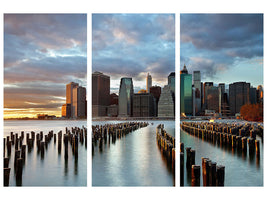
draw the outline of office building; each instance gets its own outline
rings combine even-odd
[[[86,88],[79,86],[79,84],[78,83],[70,82],[70,83],[66,85],[66,104],[62,105],[62,117],[69,118],[85,118],[87,113],[86,112],[87,107],[86,94]]]
[[[133,95],[133,117],[150,117],[154,116],[154,98],[151,94],[147,93],[138,93]]]
[[[107,108],[110,104],[110,77],[100,72],[94,72],[92,75],[92,117],[108,116],[107,115]]]
[[[242,82],[236,82],[229,85],[229,101],[230,111],[231,115],[235,115],[236,113],[240,113],[240,108],[244,105],[248,103],[249,103],[249,97],[250,87],[250,83]]]
[[[63,104],[62,107],[62,117],[69,118],[71,117],[71,104]]]
[[[73,104],[72,106],[75,119],[76,118],[85,118],[86,116],[86,89],[83,87],[79,86],[73,89]]]
[[[220,87],[211,86],[207,87],[205,92],[206,94],[206,104],[207,106],[205,110],[214,110],[216,114],[217,113],[221,113],[221,87]]]
[[[194,109],[196,114],[201,112],[201,76],[200,71],[194,71],[193,74],[193,83],[195,90],[195,105],[197,106],[193,107],[196,109]]]
[[[149,93],[150,89],[150,88],[152,85],[152,77],[148,72],[146,79],[146,92]]]
[[[150,89],[150,93],[154,98],[154,108],[155,116],[158,116],[158,104],[161,93],[161,87],[159,86],[152,86]]]
[[[168,77],[168,84],[170,87],[171,91],[175,94],[175,72],[171,72]]]
[[[121,79],[119,91],[119,107],[118,112],[120,117],[128,117],[132,116],[132,107],[133,89],[133,85],[132,78],[124,78],[126,77],[122,78]]]
[[[158,105],[158,117],[174,117],[175,115],[175,108],[171,89],[169,85],[165,85],[163,89],[162,90],[159,100]]]
[[[188,115],[192,115],[193,113],[192,93],[192,76],[190,73],[189,75],[185,65],[184,66],[183,70],[181,70],[180,75],[180,114]]]

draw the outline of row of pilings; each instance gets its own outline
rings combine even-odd
[[[239,151],[241,151],[246,155],[248,148],[249,150],[249,155],[254,157],[255,151],[258,158],[260,155],[260,141],[256,139],[256,135],[262,137],[263,142],[263,129],[260,125],[256,127],[248,123],[244,124],[231,124],[221,123],[199,122],[181,122],[181,129],[190,134],[203,140],[210,142],[220,144],[220,146],[230,147]]]
[[[184,152],[184,144],[180,142],[180,186],[184,186],[184,179],[185,151],[186,153],[186,161],[187,179],[191,180],[191,186],[200,186],[201,172],[201,166],[195,164],[195,160],[196,152],[195,150],[191,149],[191,147],[186,147]],[[202,157],[202,170],[203,186],[224,186],[225,174],[225,166],[221,165],[217,165],[217,163],[207,158]]]
[[[165,131],[167,130],[164,130],[164,126],[163,124],[159,124],[156,129],[156,138],[158,146],[160,149],[163,155],[166,159],[169,165],[171,165],[173,170],[175,169],[175,137],[172,136]]]
[[[16,186],[22,186],[23,168],[26,168],[25,163],[26,158],[27,160],[27,154],[31,153],[34,149],[36,151],[37,155],[41,160],[45,160],[45,155],[52,140],[56,146],[57,142],[57,153],[61,155],[62,146],[62,142],[64,146],[64,158],[66,163],[69,157],[68,152],[69,145],[72,150],[73,156],[75,159],[75,163],[77,163],[78,157],[78,149],[79,143],[87,148],[87,128],[83,126],[82,128],[77,127],[65,128],[65,132],[63,135],[62,130],[55,134],[52,130],[45,134],[41,131],[37,133],[33,131],[25,134],[22,130],[20,134],[11,132],[9,136],[3,138],[4,177],[4,186],[9,186],[10,175],[12,170],[14,171],[14,175],[16,178]],[[15,164],[11,167],[11,163]],[[12,158],[14,158],[13,162],[12,162]]]
[[[141,128],[145,127],[149,125],[147,122],[123,122],[125,123],[113,124],[109,124],[92,126],[92,155],[94,155],[95,147],[99,146],[99,151],[102,152],[103,150],[103,144],[111,144],[109,143],[115,144],[117,140],[140,128]]]

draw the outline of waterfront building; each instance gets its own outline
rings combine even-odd
[[[206,102],[207,108],[205,109],[209,110],[213,110],[217,113],[221,113],[221,87],[212,86],[208,86],[210,87],[207,87],[205,93],[206,91]]]
[[[118,95],[114,93],[113,93],[111,94],[110,95],[110,105],[115,105],[113,104],[118,105]]]
[[[107,116],[107,108],[110,104],[110,77],[100,72],[94,72],[92,75],[92,117]]]
[[[257,102],[257,95],[256,88],[252,87],[250,87],[249,94],[249,98],[250,104],[256,104]]]
[[[171,72],[168,77],[168,84],[170,87],[170,88],[174,95],[175,95],[175,72]]]
[[[113,104],[109,106],[108,105],[107,114],[109,117],[117,117],[118,115],[118,105],[114,104]]]
[[[169,85],[165,85],[163,89],[162,90],[159,100],[158,105],[158,117],[174,117],[175,115],[175,108],[171,89]]]
[[[86,94],[86,88],[79,86],[79,84],[78,83],[70,82],[70,83],[66,85],[66,104],[62,105],[62,117],[71,118],[85,118],[87,114],[86,111],[87,107]]]
[[[133,95],[133,117],[150,117],[154,116],[154,97],[149,93],[138,93]]]
[[[62,107],[62,117],[69,118],[71,117],[71,104],[63,104]]]
[[[196,114],[200,112],[201,112],[201,76],[200,71],[194,71],[193,74],[193,83],[195,90],[195,107],[193,106],[195,108],[194,111]]]
[[[72,110],[74,118],[85,118],[86,116],[86,89],[83,87],[79,86],[73,89],[73,104],[72,106],[73,110]]]
[[[146,79],[146,92],[149,93],[150,89],[150,88],[152,85],[152,77],[148,72]]]
[[[73,118],[74,116],[73,100],[73,89],[79,86],[79,84],[78,83],[70,82],[70,83],[66,85],[66,104],[70,104],[71,106],[71,116],[69,116]]]
[[[192,104],[193,110],[191,111],[193,111],[192,115],[195,116],[196,114],[197,109],[196,100],[196,88],[192,87]]]
[[[236,82],[229,85],[229,101],[230,111],[231,115],[235,115],[235,114],[240,112],[240,108],[244,105],[248,103],[249,103],[249,99],[250,83],[242,82]]]
[[[203,90],[204,88],[203,95],[203,105],[202,110],[208,109],[207,108],[207,92],[208,88],[213,86],[213,82],[205,82],[203,85]]]
[[[193,114],[192,94],[192,76],[190,73],[189,75],[185,65],[184,66],[183,70],[181,70],[180,75],[180,114],[191,115]]]
[[[158,104],[161,93],[161,87],[159,86],[154,86],[150,87],[150,95],[151,93],[154,98],[154,108],[155,116],[158,116]]]
[[[132,116],[132,107],[133,89],[133,85],[132,78],[128,78],[124,77],[125,78],[121,78],[119,92],[119,110],[118,108],[119,116],[122,117],[128,117]]]
[[[262,85],[258,85],[256,93],[257,95],[257,103],[263,103],[263,89]]]
[[[227,93],[223,93],[222,101],[221,105],[222,103],[221,108],[221,112],[222,116],[230,116],[230,109],[229,104],[228,97]]]

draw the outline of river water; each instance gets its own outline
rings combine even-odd
[[[225,186],[263,186],[263,143],[260,137],[257,136],[257,140],[260,140],[260,155],[259,159],[254,153],[251,157],[248,150],[246,154],[245,154],[236,150],[232,150],[232,148],[222,147],[215,145],[210,142],[201,140],[202,139],[189,134],[182,130],[180,130],[180,141],[184,143],[184,147],[190,147],[196,151],[196,155],[195,159],[196,165],[200,165],[202,170],[202,165],[201,157],[207,157],[211,160],[217,163],[217,165],[225,165]],[[191,179],[187,178],[186,165],[184,165],[184,173],[185,171],[184,180],[184,186],[191,186]],[[202,184],[202,171],[201,172],[201,186]],[[186,151],[185,153],[185,164],[186,162]]]
[[[48,145],[48,147],[45,151],[44,159],[41,159],[40,155],[37,153],[36,140],[30,153],[26,147],[26,157],[22,175],[22,186],[87,186],[87,150],[84,143],[82,146],[79,142],[78,151],[78,159],[75,163],[75,160],[71,150],[70,143],[68,149],[68,159],[65,163],[64,154],[64,146],[62,141],[61,153],[58,153],[58,144],[53,142],[53,137],[51,141]],[[30,133],[32,131],[36,132],[36,134],[42,131],[45,136],[49,131],[53,130],[54,133],[58,133],[61,129],[64,134],[65,132],[65,127],[71,128],[72,127],[77,127],[82,128],[82,126],[87,126],[86,120],[74,121],[66,120],[8,120],[4,122],[4,137],[9,136],[11,132],[20,134],[24,130],[25,137],[23,142],[25,143],[26,133]],[[12,146],[11,158],[9,164],[11,168],[9,186],[16,186],[16,179],[14,173],[14,146]]]
[[[151,124],[146,127],[142,128],[130,133],[121,139],[117,139],[115,144],[112,143],[103,145],[103,149],[100,153],[99,147],[95,147],[94,154],[92,157],[92,185],[95,186],[173,186],[175,182],[175,178],[173,172],[167,165],[156,143],[156,128],[158,124],[164,124],[165,131],[174,136],[175,134],[175,121],[146,121]],[[121,121],[93,121],[92,124],[94,125],[115,124],[123,122]]]

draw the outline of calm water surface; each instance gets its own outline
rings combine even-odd
[[[54,144],[53,137],[45,151],[44,159],[41,159],[40,154],[37,154],[36,139],[33,148],[30,153],[26,147],[26,158],[22,178],[22,186],[87,186],[87,151],[84,144],[79,143],[78,152],[79,153],[77,162],[75,162],[69,143],[68,161],[65,163],[64,154],[64,146],[62,141],[62,147],[61,152],[59,155],[57,142]],[[4,122],[4,137],[9,136],[11,131],[20,135],[20,131],[24,131],[25,137],[23,142],[26,143],[26,133],[29,133],[34,130],[36,134],[43,130],[44,135],[48,133],[51,129],[57,134],[61,129],[64,134],[65,132],[65,127],[71,128],[72,127],[77,127],[82,128],[82,126],[87,126],[85,120],[78,121],[48,120],[24,120],[26,121],[18,120],[9,120]],[[9,186],[16,186],[16,179],[14,175],[14,146],[12,146],[11,158],[8,166],[11,167],[10,180]]]
[[[255,154],[254,156],[249,156],[249,149],[246,154],[237,151],[233,151],[232,148],[222,147],[215,145],[208,141],[204,141],[200,138],[190,135],[181,129],[180,137],[180,141],[184,143],[184,147],[190,147],[196,151],[196,165],[200,165],[202,170],[202,164],[201,157],[207,157],[219,165],[225,165],[225,186],[263,186],[263,144],[260,137],[257,136],[257,140],[260,140],[260,156],[258,159]],[[191,180],[187,179],[186,165],[185,165],[184,172],[185,170],[184,181],[184,186],[191,186]],[[201,172],[201,186],[202,184],[202,171]],[[186,152],[185,154],[185,164],[186,162]]]
[[[174,136],[175,134],[175,121],[148,121],[150,125],[130,133],[121,139],[117,139],[115,144],[112,143],[103,145],[103,150],[101,153],[98,147],[95,147],[94,154],[92,157],[92,182],[93,186],[173,186],[175,178],[171,169],[167,167],[167,164],[161,154],[156,142],[156,128],[158,124],[164,124],[166,132]],[[115,124],[123,122],[121,121],[105,121],[99,122],[95,121],[91,123],[94,125],[101,125],[115,123]]]

